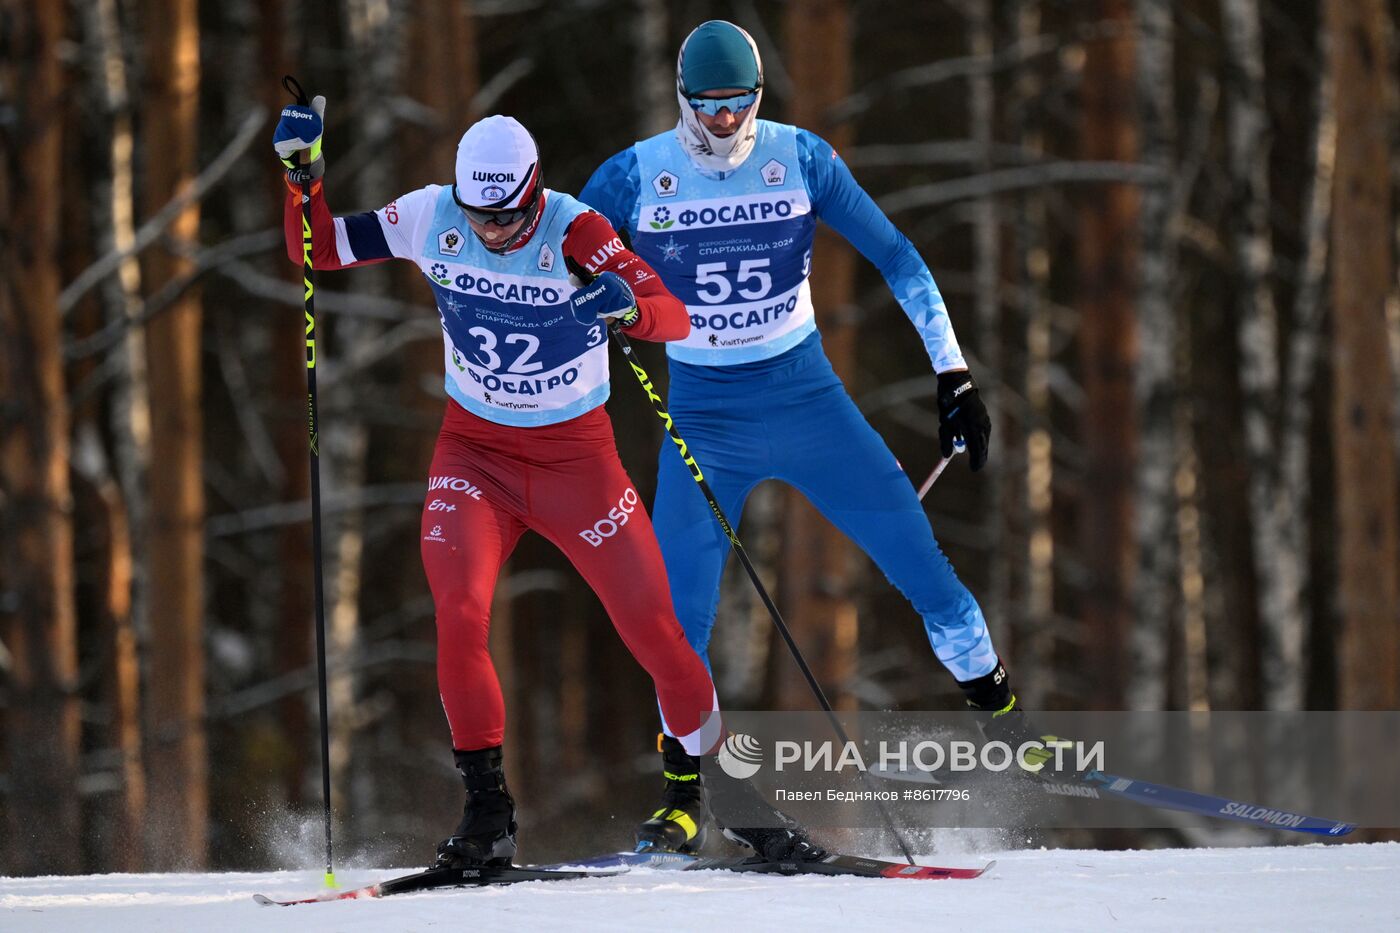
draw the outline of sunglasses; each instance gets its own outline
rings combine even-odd
[[[522,220],[529,216],[538,197],[539,186],[537,184],[535,195],[526,203],[515,209],[495,211],[468,206],[458,198],[456,188],[454,184],[453,193],[454,199],[461,210],[474,222],[482,225],[493,224],[504,227]]]
[[[757,91],[751,91],[736,96],[721,98],[703,98],[687,97],[688,102],[691,108],[696,111],[712,117],[718,115],[721,110],[729,110],[731,114],[736,115],[753,105],[757,99]]]

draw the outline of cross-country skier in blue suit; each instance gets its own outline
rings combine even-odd
[[[808,282],[816,220],[823,219],[877,266],[922,339],[937,374],[941,448],[945,457],[965,441],[974,472],[986,462],[991,424],[957,342],[943,299],[924,261],[860,186],[830,145],[805,129],[757,119],[764,78],[758,49],[746,31],[726,21],[709,21],[696,28],[682,45],[676,70],[680,121],[675,129],[636,143],[602,164],[579,196],[630,237],[632,247],[689,308],[692,328],[689,338],[670,343],[670,412],[726,514],[736,518],[752,488],[773,477],[800,489],[824,515],[863,548],[920,613],[935,655],[952,674],[989,728],[1025,726],[979,607],[940,550],[912,485],[889,449],[857,409],[822,351]],[[688,639],[706,661],[728,543],[670,441],[661,452],[654,516],[676,610]],[[639,827],[638,841],[681,850],[697,848],[703,838],[705,796],[697,765],[674,738],[661,736],[665,782],[663,804]]]

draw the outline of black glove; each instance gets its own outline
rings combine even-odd
[[[953,456],[955,440],[962,439],[968,448],[971,468],[974,472],[980,470],[987,460],[992,423],[970,373],[964,370],[939,373],[937,377],[937,399],[939,414],[939,436],[941,453],[944,458]]]

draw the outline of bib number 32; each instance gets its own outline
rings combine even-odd
[[[510,333],[500,337],[487,327],[477,326],[466,332],[480,343],[470,351],[476,364],[494,373],[528,375],[540,372],[546,368],[545,363],[535,358],[541,346],[541,340],[533,334],[519,333]],[[586,347],[592,349],[604,340],[601,324],[588,329]],[[507,365],[502,354],[514,357]]]

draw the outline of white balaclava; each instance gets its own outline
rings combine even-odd
[[[701,169],[707,172],[721,174],[734,171],[745,161],[755,145],[757,112],[762,99],[763,76],[761,59],[756,44],[745,30],[727,21],[713,20],[700,25],[683,41],[677,60],[676,87],[681,116],[675,132],[682,146]],[[727,138],[716,137],[704,128],[698,115],[688,104],[688,96],[724,88],[752,88],[759,97],[743,114],[735,133]]]

